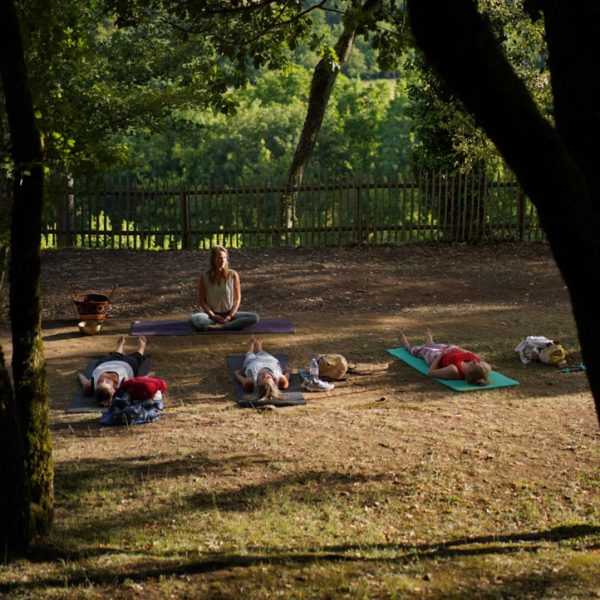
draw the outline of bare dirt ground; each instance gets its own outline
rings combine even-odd
[[[112,350],[118,334],[127,334],[132,319],[184,318],[196,308],[196,282],[206,263],[207,252],[60,251],[43,254],[43,321],[57,470],[57,489],[67,488],[72,473],[92,473],[116,459],[129,469],[171,469],[171,475],[185,479],[186,494],[209,494],[217,505],[233,501],[227,494],[248,494],[275,479],[307,492],[315,472],[342,499],[360,490],[365,496],[386,482],[399,493],[406,473],[417,479],[425,474],[433,488],[469,501],[462,513],[441,515],[430,488],[390,514],[378,501],[365,501],[374,515],[387,519],[392,538],[416,544],[466,535],[486,535],[547,529],[564,522],[597,523],[600,512],[597,494],[600,430],[584,372],[564,374],[549,366],[521,364],[513,348],[525,336],[535,334],[551,337],[578,352],[578,344],[567,292],[546,245],[503,244],[472,247],[457,245],[366,248],[257,250],[231,251],[231,264],[241,275],[244,307],[266,316],[292,316],[296,334],[263,336],[266,349],[287,353],[294,367],[303,367],[316,352],[342,352],[361,372],[327,394],[308,394],[308,406],[264,411],[236,409],[224,356],[243,351],[246,335],[149,337],[148,349],[156,375],[170,382],[166,410],[162,420],[136,428],[100,429],[97,415],[64,415],[77,386],[75,373],[92,357]],[[487,358],[497,370],[520,381],[517,387],[458,395],[391,358],[385,348],[398,347],[400,329],[418,341],[430,325],[439,340],[456,342]],[[68,285],[80,293],[108,293],[115,282],[120,285],[102,334],[90,337],[80,335]],[[72,506],[59,491],[57,506],[58,536]],[[522,492],[535,510],[513,510],[501,499],[521,500]],[[230,572],[231,589],[213,597],[236,597],[237,576]],[[203,590],[207,575],[199,574],[194,585]],[[0,339],[10,355],[5,327]],[[137,339],[127,338],[132,350]]]
[[[309,357],[318,352],[342,352],[365,375],[357,376],[327,394],[310,394],[308,409],[298,409],[300,413],[318,411],[324,427],[335,427],[341,410],[365,418],[363,408],[382,410],[393,420],[407,416],[403,408],[412,404],[428,414],[427,420],[410,424],[413,437],[426,439],[438,427],[430,420],[436,413],[443,423],[451,422],[464,431],[491,426],[489,409],[493,406],[495,424],[503,411],[501,427],[507,431],[521,428],[531,406],[550,417],[557,431],[566,432],[584,421],[592,437],[598,431],[584,373],[563,374],[545,365],[522,366],[512,348],[526,335],[541,334],[558,340],[577,353],[578,346],[566,288],[545,244],[504,244],[475,247],[461,245],[323,249],[283,249],[231,251],[230,263],[241,275],[244,307],[266,316],[292,316],[296,334],[264,336],[266,348],[287,353],[294,368],[308,365]],[[75,387],[75,371],[82,368],[89,357],[112,350],[118,333],[127,333],[132,319],[184,318],[197,308],[197,277],[206,264],[207,252],[110,252],[62,251],[43,254],[43,318],[52,406],[57,416],[67,407]],[[234,409],[232,387],[225,366],[225,354],[242,353],[247,335],[151,337],[148,346],[154,372],[170,382],[169,404],[164,427],[186,415],[227,414],[227,421],[248,418]],[[384,350],[399,346],[398,331],[403,330],[419,341],[428,325],[441,341],[451,340],[484,355],[496,369],[522,382],[518,388],[476,393],[459,397],[392,359]],[[119,286],[109,318],[100,336],[81,336],[76,327],[76,313],[67,287],[71,284],[76,292],[108,293],[116,282]],[[348,453],[344,440],[335,440],[341,456]],[[564,413],[556,412],[557,401],[564,400]],[[216,448],[224,443],[212,428]],[[533,453],[539,452],[538,440],[531,439]],[[377,462],[381,449],[374,455],[363,459]],[[521,449],[524,441],[520,436],[514,443]],[[87,423],[82,416],[68,419]],[[128,338],[132,349],[137,339]]]
[[[372,377],[355,377],[342,394],[360,402],[386,398],[390,403],[407,401],[406,384],[418,395],[434,393],[443,398],[447,393],[391,360],[384,349],[398,346],[398,332],[404,328],[410,337],[420,340],[427,325],[432,327],[440,341],[450,340],[484,354],[494,365],[519,379],[533,377],[536,390],[549,386],[560,393],[586,392],[585,375],[564,375],[536,366],[522,368],[511,348],[527,334],[544,334],[577,351],[577,341],[566,289],[546,246],[501,244],[473,248],[459,245],[364,248],[249,250],[231,252],[231,265],[241,273],[244,308],[257,311],[264,316],[292,316],[296,327],[296,335],[265,336],[266,349],[287,352],[294,367],[306,366],[311,355],[317,352],[341,352]],[[81,367],[83,357],[111,350],[117,333],[127,333],[132,319],[184,318],[197,308],[197,278],[206,263],[206,252],[64,252],[45,252],[43,268],[43,318],[50,377],[61,388],[72,388],[72,371]],[[175,404],[214,398],[231,403],[232,393],[224,367],[224,354],[242,352],[246,335],[214,337],[153,337],[148,346],[156,373],[171,382],[171,398]],[[69,285],[78,293],[108,293],[116,282],[120,284],[101,336],[82,337],[76,328],[76,311],[70,298]],[[57,408],[62,408],[68,397],[52,394]],[[499,392],[494,395],[522,396],[522,391]],[[327,401],[339,394],[334,390]]]

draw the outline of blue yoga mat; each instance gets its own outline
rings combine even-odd
[[[462,392],[471,391],[478,391],[496,388],[509,387],[519,385],[518,381],[511,379],[495,371],[491,371],[489,375],[490,384],[483,386],[473,385],[464,380],[455,380],[436,378],[430,378],[456,391]],[[427,376],[429,367],[423,359],[414,356],[409,353],[407,349],[403,348],[388,349],[387,352]]]

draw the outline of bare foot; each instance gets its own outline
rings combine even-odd
[[[143,355],[145,351],[147,340],[146,336],[139,336],[138,347],[138,352]]]
[[[255,340],[255,352],[261,352],[262,350],[262,340],[260,337],[256,337]]]
[[[411,345],[410,344],[404,332],[401,332],[400,334],[400,338],[402,345],[406,348],[407,348]]]
[[[426,344],[430,345],[434,343],[433,337],[432,330],[428,328],[426,332],[426,336],[425,341]]]
[[[206,326],[206,330],[217,330],[222,328],[223,327],[223,323],[215,323]]]
[[[123,353],[124,351],[125,337],[121,334],[118,338],[117,343],[116,352]]]

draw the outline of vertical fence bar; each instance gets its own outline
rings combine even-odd
[[[179,192],[180,200],[181,228],[182,247],[185,251],[190,249],[190,231],[189,214],[188,197],[185,186],[181,183]]]
[[[198,230],[198,234],[200,239],[200,248],[205,250],[206,244],[206,239],[205,226],[206,221],[205,217],[206,207],[209,201],[210,195],[210,184],[206,186],[206,188],[202,185],[202,190],[197,208],[199,212],[200,218]]]
[[[410,221],[409,226],[408,237],[409,241],[412,241],[414,236],[414,214],[415,192],[416,181],[415,178],[414,173],[411,173],[411,183],[409,201],[409,209]]]
[[[422,241],[426,235],[426,230],[424,229],[423,214],[427,214],[427,210],[429,203],[429,180],[427,174],[420,171],[419,174],[419,193],[417,207],[417,241]]]
[[[86,231],[86,239],[88,248],[92,248],[92,231],[93,225],[92,220],[92,216],[99,203],[98,199],[98,195],[101,193],[99,189],[95,188],[92,196],[88,197],[87,210],[86,216],[87,218],[87,224],[83,226]],[[114,188],[114,180],[111,180],[112,185]]]
[[[458,173],[459,181],[459,221],[458,234],[461,241],[465,240],[466,232],[466,217],[467,195],[467,191],[468,187],[467,182],[467,175],[463,173]]]
[[[361,189],[359,181],[355,181],[355,203],[356,207],[357,229],[357,238],[355,243],[359,246],[363,245],[362,244],[363,232],[362,234],[363,226],[362,204]]]
[[[432,229],[432,241],[439,240],[441,237],[441,230],[440,226],[442,211],[442,195],[444,180],[440,174],[434,175],[436,182],[436,203],[435,230],[436,232],[434,236]],[[432,227],[434,225],[432,217]]]
[[[480,185],[480,211],[479,218],[480,236],[480,240],[484,240],[487,236],[487,193],[488,177],[486,173],[482,170]]]
[[[525,237],[525,197],[522,189],[519,185],[517,201],[517,210],[518,232],[518,240],[522,242]]]
[[[401,237],[402,241],[405,241],[407,239],[406,216],[406,209],[408,194],[409,186],[409,182],[406,175],[402,174],[402,190],[401,213],[400,217]]]
[[[131,191],[131,185],[129,177],[125,177],[125,202],[123,202],[123,217],[121,221],[121,230],[125,229],[125,248],[130,248],[131,238],[131,234],[129,230],[130,223],[129,210],[129,205],[131,201],[130,195]]]

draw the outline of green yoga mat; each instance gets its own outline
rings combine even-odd
[[[494,388],[509,387],[520,384],[515,380],[511,379],[495,371],[491,371],[489,375],[490,384],[485,386],[479,386],[470,384],[464,380],[453,380],[437,378],[430,378],[456,391],[460,392],[485,390]],[[387,352],[427,376],[429,367],[423,359],[411,355],[406,348],[396,348],[394,349],[388,349]]]

